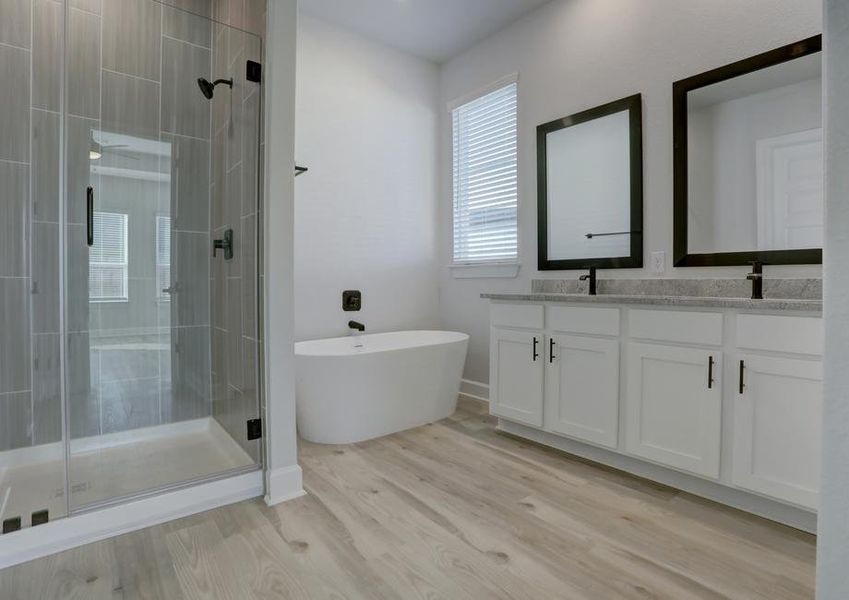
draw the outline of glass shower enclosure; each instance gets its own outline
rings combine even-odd
[[[0,520],[7,532],[75,513],[257,468],[261,461],[260,440],[249,430],[259,416],[258,262],[260,87],[248,63],[261,61],[259,37],[153,0],[3,0],[0,51],[0,277]]]

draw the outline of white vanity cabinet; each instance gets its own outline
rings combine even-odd
[[[550,306],[546,308],[547,352],[545,379],[545,407],[544,424],[546,430],[587,442],[614,449],[618,446],[619,394],[620,310],[613,308],[566,306]]]
[[[490,360],[490,412],[494,415],[535,427],[543,427],[543,382],[545,361],[543,328],[544,324],[543,306],[531,304],[492,304],[490,312],[491,327]]]
[[[721,357],[721,352],[704,349],[630,342],[628,348],[626,450],[630,453],[675,468],[711,478],[719,478],[720,457],[722,397],[718,374]]]
[[[819,487],[823,368],[820,356],[823,339],[822,319],[744,315],[738,318],[738,346],[746,348],[735,356],[735,377],[732,481],[736,486],[813,509],[817,508]],[[778,352],[799,357],[776,356]]]
[[[689,491],[784,521],[788,509],[811,515],[818,503],[821,424],[823,327],[821,317],[789,313],[755,314],[734,308],[666,307],[582,303],[493,302],[491,306],[491,413],[502,418],[501,429]],[[805,516],[789,523],[811,529]],[[773,510],[770,501],[779,501],[786,506]]]
[[[539,332],[517,331],[496,328],[492,328],[490,356],[491,366],[491,385],[490,410],[492,414],[531,426],[543,427],[543,384],[544,360],[541,354],[543,349],[543,334]]]
[[[664,465],[710,478],[718,478],[720,473],[722,394],[720,375],[723,354],[718,348],[722,342],[723,314],[711,312],[649,310],[630,310],[626,394],[626,450],[630,453]]]
[[[545,428],[551,431],[610,448],[616,448],[618,443],[619,371],[619,339],[604,339],[575,335],[551,334],[548,339],[549,358],[546,363],[545,384]]]

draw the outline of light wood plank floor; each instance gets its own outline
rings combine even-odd
[[[270,509],[257,500],[204,513],[0,571],[0,597],[4,600],[133,598],[177,600],[203,598],[246,600],[280,598],[317,599],[465,598],[580,599],[807,599],[813,597],[815,537],[495,432],[483,405],[462,400],[457,414],[439,423],[357,445],[329,447],[301,443],[301,462],[309,495]]]

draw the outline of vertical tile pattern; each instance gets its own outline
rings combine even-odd
[[[96,119],[100,117],[101,82],[101,18],[88,12],[72,9],[68,13],[67,99],[68,113],[71,115]]]
[[[29,165],[6,162],[0,162],[0,187],[3,191],[2,203],[0,201],[0,277],[28,277],[29,233]]]
[[[109,70],[139,77],[159,82],[162,12],[162,7],[160,3],[149,0],[110,0],[103,5],[103,68]]]
[[[32,249],[32,273],[31,292],[33,317],[32,322],[32,330],[33,334],[46,333],[56,334],[60,332],[60,283],[60,252],[59,227],[58,223],[38,222],[33,224]]]
[[[30,17],[31,5],[31,0],[3,0],[0,4],[0,43],[23,48],[30,48],[31,30],[31,21]]]
[[[30,51],[0,44],[0,79],[3,83],[0,87],[0,154],[0,160],[28,163],[29,159],[30,67]]]
[[[210,50],[190,44],[166,38],[163,42],[162,95],[162,130],[171,133],[180,134],[197,138],[209,138],[210,103],[200,92],[196,83],[199,77],[210,78]],[[216,93],[226,92],[227,88],[220,84],[216,89]]]
[[[13,449],[31,445],[32,435],[32,412],[31,395],[28,391],[24,392],[0,394],[0,451]],[[20,424],[28,424],[22,428]]]
[[[61,377],[60,352],[61,336],[57,333],[33,335],[32,389],[33,419],[33,427],[32,444],[36,445],[56,442],[62,440],[61,405]]]
[[[33,109],[32,114],[31,195],[32,201],[32,217],[34,221],[59,223],[60,165],[60,117],[59,113]]]
[[[186,9],[173,8],[165,6],[163,16],[163,36],[183,41],[206,48],[211,48],[212,29],[211,22],[208,18],[204,17],[201,11],[205,11],[208,15],[210,8],[209,2],[194,2],[188,4],[199,4]]]
[[[102,126],[105,131],[152,139],[159,139],[159,105],[160,87],[158,83],[118,73],[103,70],[102,115]]]
[[[58,113],[61,109],[60,102],[63,30],[63,4],[54,0],[33,0],[33,19],[34,26],[32,40],[32,106]]]
[[[29,362],[30,358],[29,303],[28,278],[0,278],[0,338],[0,394],[5,393],[31,390]]]

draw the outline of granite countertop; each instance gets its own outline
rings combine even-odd
[[[480,297],[492,300],[518,302],[592,303],[601,304],[622,304],[720,308],[729,308],[759,310],[822,312],[822,301],[815,299],[797,299],[769,298],[761,300],[754,300],[747,298],[722,297],[674,296],[602,294],[594,296],[586,294],[554,293],[483,293]]]

